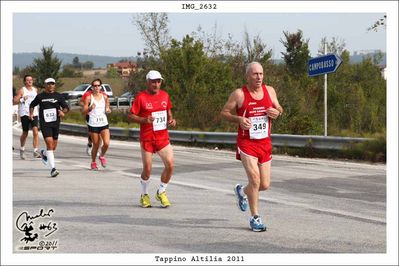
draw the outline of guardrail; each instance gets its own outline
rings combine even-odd
[[[355,144],[372,140],[365,138],[337,137],[329,136],[299,135],[277,134],[272,134],[271,136],[273,144],[276,147],[300,148],[311,147],[317,149],[340,150],[349,148]],[[219,132],[184,131],[170,130],[169,131],[171,141],[190,143],[228,144],[235,144],[237,133]],[[139,140],[139,129],[135,128],[127,129],[114,127],[110,127],[110,131],[111,137],[115,137],[133,139]],[[68,132],[83,135],[87,134],[87,125],[79,125],[67,123],[61,123],[60,130],[64,132]]]

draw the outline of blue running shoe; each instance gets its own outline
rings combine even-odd
[[[267,229],[265,223],[264,225],[261,219],[258,215],[256,215],[250,218],[250,229],[255,232],[259,232],[266,231]]]
[[[44,149],[43,148],[40,152],[40,156],[41,156],[43,164],[47,165],[48,163],[47,157],[44,153]]]
[[[245,212],[248,208],[248,201],[246,196],[241,196],[241,194],[244,194],[242,190],[243,190],[243,186],[239,184],[237,184],[234,189],[235,195],[236,193],[237,201],[238,205],[241,211]]]

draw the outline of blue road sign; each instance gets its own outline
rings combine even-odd
[[[330,73],[335,72],[341,64],[342,63],[342,59],[338,56],[335,54],[326,54],[328,55],[319,56],[321,57],[311,58],[308,62],[308,75],[311,76],[315,76]]]

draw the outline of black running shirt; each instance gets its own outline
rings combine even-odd
[[[51,93],[43,92],[36,96],[34,100],[30,103],[30,108],[34,108],[37,105],[39,105],[39,110],[40,124],[47,126],[58,126],[60,122],[60,118],[57,111],[66,108],[69,110],[69,108],[64,98],[60,93],[56,92]]]

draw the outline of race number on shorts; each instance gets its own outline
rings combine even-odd
[[[163,111],[153,112],[152,113],[152,117],[154,118],[153,125],[153,130],[156,131],[163,130],[167,128],[167,124],[166,120],[167,116],[166,110]]]
[[[45,122],[52,122],[57,121],[57,112],[56,108],[52,108],[50,109],[45,109],[43,110],[43,114]]]
[[[250,139],[263,139],[268,137],[268,117],[266,116],[258,116],[256,117],[252,117],[248,118],[251,120],[252,127],[249,130]]]

